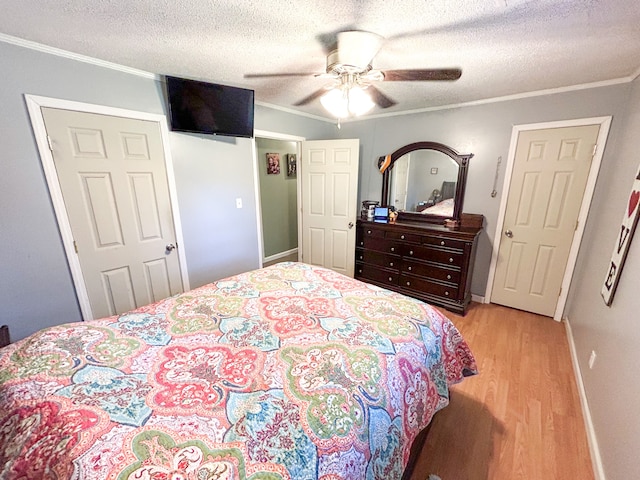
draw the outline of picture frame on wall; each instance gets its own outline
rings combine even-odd
[[[287,154],[287,176],[290,177],[295,177],[297,173],[297,158],[296,154]]]
[[[280,157],[279,153],[266,153],[267,165],[267,174],[280,174]]]
[[[617,288],[620,280],[620,276],[629,250],[630,244],[637,226],[640,213],[640,167],[633,183],[625,208],[622,220],[616,234],[616,239],[611,259],[608,265],[605,280],[602,287],[601,294],[607,306],[611,306]]]

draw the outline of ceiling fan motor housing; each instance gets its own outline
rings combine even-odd
[[[327,55],[327,62],[326,73],[339,75],[343,73],[366,73],[372,69],[371,63],[359,64],[357,63],[358,59],[354,58],[345,61],[344,56],[338,50],[334,50]]]

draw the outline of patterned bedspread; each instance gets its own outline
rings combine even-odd
[[[448,386],[477,371],[474,358],[453,324],[425,303],[323,269],[297,263],[285,263],[231,277],[119,316],[49,328],[0,350],[0,479],[198,479],[399,479],[407,462],[412,441],[429,422],[434,413],[448,404]]]

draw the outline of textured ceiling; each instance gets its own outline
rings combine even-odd
[[[254,89],[259,102],[327,117],[317,100],[302,108],[292,104],[328,83],[327,79],[304,77],[245,79],[244,73],[324,72],[327,49],[335,40],[337,31],[366,29],[386,38],[372,65],[379,69],[461,67],[463,77],[455,82],[382,82],[376,86],[399,104],[386,110],[374,109],[371,114],[415,110],[619,79],[629,80],[638,73],[640,65],[640,0],[567,0],[563,1],[491,0],[341,0],[261,0],[257,1],[197,0],[0,0],[0,33],[157,74],[168,74]]]

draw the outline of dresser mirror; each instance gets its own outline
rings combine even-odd
[[[468,161],[474,154],[459,154],[448,146],[435,142],[417,142],[402,147],[391,154],[388,166],[383,172],[382,205],[393,206],[398,212],[398,219],[443,224],[445,220],[454,220],[456,224],[459,223],[462,212],[468,165]],[[379,160],[379,167],[384,164],[385,156]]]

